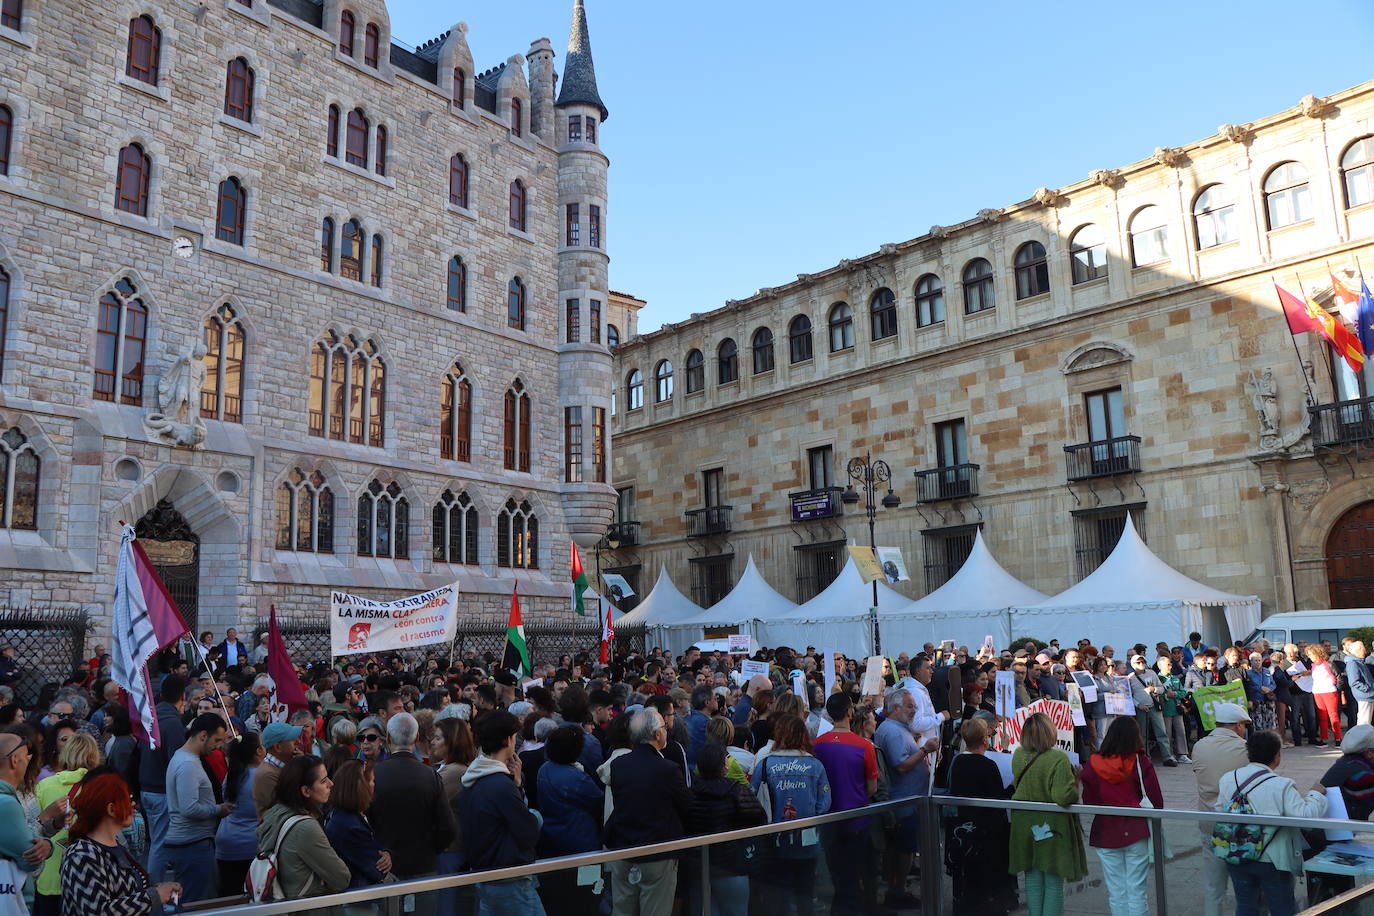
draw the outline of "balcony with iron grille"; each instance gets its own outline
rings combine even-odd
[[[933,503],[977,496],[979,492],[978,483],[979,464],[965,463],[913,472],[917,483],[917,503]]]
[[[790,516],[792,521],[800,521],[838,517],[842,514],[843,506],[840,498],[841,488],[835,487],[829,487],[789,493]]]
[[[607,546],[613,550],[625,547],[632,547],[640,544],[640,531],[641,523],[637,521],[621,521],[612,523],[607,527],[606,538]]]
[[[692,510],[685,513],[688,537],[703,537],[721,535],[731,531],[733,506],[727,505],[718,505]]]
[[[1139,454],[1140,436],[1123,436],[1110,439],[1065,446],[1068,482],[1089,480],[1139,472],[1141,468]]]
[[[1310,430],[1314,448],[1345,448],[1357,446],[1374,447],[1374,397],[1317,405],[1309,408]]]

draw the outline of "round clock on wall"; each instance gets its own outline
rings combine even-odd
[[[173,246],[173,252],[178,256],[184,259],[188,259],[194,254],[195,250],[193,242],[188,238],[184,236],[179,236],[174,239]]]

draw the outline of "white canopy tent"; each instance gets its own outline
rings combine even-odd
[[[867,610],[873,604],[873,585],[864,581],[850,558],[834,581],[813,598],[784,614],[755,620],[754,632],[761,644],[771,647],[782,645],[798,648],[807,646],[836,649],[852,657],[866,657],[872,650],[872,630]],[[885,621],[889,615],[906,612],[912,601],[880,581],[878,588],[880,618]]]
[[[1148,647],[1161,640],[1175,646],[1184,642],[1191,631],[1200,632],[1208,645],[1227,644],[1250,633],[1260,623],[1260,598],[1229,594],[1193,580],[1164,563],[1144,544],[1129,517],[1117,544],[1107,559],[1090,575],[1066,591],[1032,606],[1019,606],[1012,608],[1012,628],[1015,636],[1032,636],[1044,640],[1057,637],[1063,645],[1071,645],[1080,637],[1089,637],[1097,647],[1109,643],[1121,649],[1143,641]]]
[[[638,606],[614,621],[616,631],[644,629],[647,650],[656,639],[661,639],[662,628],[690,620],[701,614],[703,609],[688,599],[677,589],[667,572],[666,567],[661,566],[658,578],[653,588]]]
[[[797,607],[796,603],[781,595],[768,584],[759,571],[751,554],[744,571],[732,590],[718,602],[691,619],[666,626],[660,635],[665,648],[677,654],[704,638],[705,628],[731,627],[734,632],[753,634],[753,618],[767,618],[788,613]]]

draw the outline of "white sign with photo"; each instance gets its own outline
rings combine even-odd
[[[889,584],[910,580],[908,573],[900,548],[894,547],[876,547],[876,554],[877,560]]]

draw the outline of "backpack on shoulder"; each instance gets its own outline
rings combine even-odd
[[[1267,843],[1273,837],[1268,828],[1262,825],[1218,822],[1214,826],[1211,849],[1213,854],[1228,864],[1239,865],[1246,862],[1259,861]],[[1253,774],[1236,788],[1226,808],[1226,813],[1245,815],[1257,814],[1248,797],[1252,784],[1256,787],[1276,774],[1261,771]]]
[[[278,881],[278,859],[282,844],[290,830],[299,823],[309,819],[309,815],[296,815],[287,819],[280,828],[274,849],[269,853],[259,853],[250,864],[245,881],[245,889],[253,903],[262,903],[287,899]],[[313,873],[305,888],[307,892],[314,879]]]

